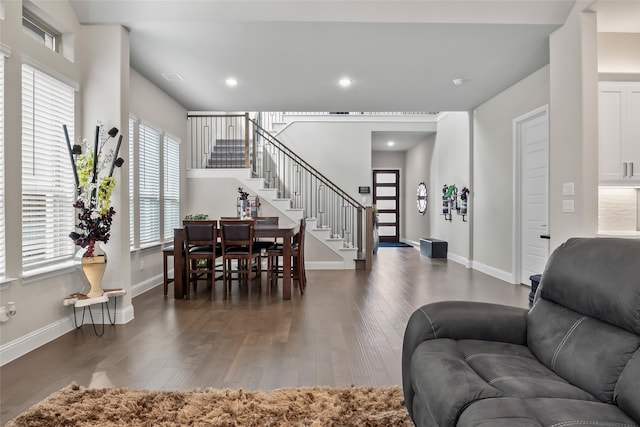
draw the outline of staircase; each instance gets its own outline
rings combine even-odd
[[[313,217],[306,217],[306,225],[307,237],[312,236],[319,242],[324,245],[337,255],[336,260],[334,261],[319,263],[314,263],[307,260],[307,264],[314,264],[309,268],[318,269],[355,269],[355,260],[358,255],[358,248],[352,247],[346,247],[345,238],[333,236],[330,228],[324,227],[319,227],[317,218]],[[266,181],[261,178],[246,178],[241,180],[244,189],[253,194],[257,194],[262,202],[265,202],[281,213],[279,216],[287,218],[293,222],[299,222],[305,215],[304,209],[292,207],[292,200],[288,198],[280,198],[276,188],[270,188],[266,187]],[[308,245],[309,239],[306,240]]]
[[[269,204],[284,218],[297,222],[305,217],[307,224],[307,244],[311,243],[322,260],[317,265],[307,257],[307,263],[318,269],[354,269],[363,256],[363,241],[365,210],[362,205],[307,162],[283,144],[271,133],[261,126],[260,114],[255,120],[250,118],[248,113],[241,115],[221,115],[198,113],[187,115],[192,122],[189,166],[192,170],[203,169],[227,169],[226,175],[237,178],[245,190],[258,195],[262,202]],[[269,129],[271,124],[278,124],[277,120],[269,122]],[[326,248],[316,245],[316,241],[322,244]]]
[[[243,168],[245,165],[245,143],[244,139],[218,139],[207,159],[207,168]]]

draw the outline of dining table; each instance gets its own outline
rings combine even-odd
[[[254,226],[254,238],[264,238],[281,239],[283,247],[283,300],[291,300],[291,292],[292,246],[293,238],[298,231],[299,225],[292,222],[287,222],[276,224],[271,224],[256,222]],[[174,299],[185,299],[187,282],[186,277],[186,268],[184,254],[183,250],[185,237],[184,228],[174,228],[174,251],[173,255],[174,267]]]

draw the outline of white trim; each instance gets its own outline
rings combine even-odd
[[[521,274],[521,235],[522,221],[521,206],[522,202],[521,197],[521,171],[522,167],[521,162],[522,153],[521,144],[521,125],[526,122],[540,116],[545,116],[547,121],[547,129],[549,129],[549,105],[547,104],[540,107],[513,119],[512,125],[513,133],[513,184],[512,188],[513,202],[512,233],[512,271],[511,275],[515,281],[510,283],[519,283]],[[549,170],[547,170],[547,185],[549,185]],[[547,135],[547,146],[549,150],[549,135]],[[549,209],[549,201],[547,198],[547,209]],[[549,197],[549,187],[547,190],[547,197]],[[550,230],[549,223],[546,230]],[[549,212],[546,217],[549,219]]]
[[[75,329],[73,325],[72,317],[69,316],[45,326],[0,346],[0,367],[22,356]]]
[[[80,90],[80,84],[71,78],[43,64],[27,55],[23,54],[21,57],[22,63],[30,66],[66,84],[72,88],[77,92]]]
[[[11,48],[5,44],[0,42],[0,55],[2,55],[6,57],[10,57],[11,55]]]
[[[463,265],[467,268],[471,268],[471,264],[469,260],[466,258],[462,256],[449,252],[447,254],[447,259],[452,261]]]
[[[36,330],[0,346],[0,367],[68,333],[75,330],[72,311],[70,315],[56,321]],[[132,304],[122,309],[118,308],[115,314],[115,324],[125,324],[134,319],[134,308]],[[102,304],[92,308],[94,320],[98,321],[102,319]],[[105,322],[108,322],[108,320],[105,313]],[[110,309],[114,306],[110,305]],[[113,304],[113,302],[108,303]]]
[[[113,308],[113,301],[107,301],[109,312],[104,312],[104,324],[107,326],[111,326],[108,314],[115,318],[115,323],[116,325],[128,323],[134,319],[134,308],[132,304],[122,309],[118,306],[114,317]],[[91,307],[93,319],[96,325],[101,325],[102,323],[103,304],[96,304]],[[85,316],[85,325],[91,325],[91,318],[88,313]],[[78,318],[79,320],[82,315],[81,310],[77,308]]]
[[[504,281],[510,284],[518,284],[516,281],[516,276],[512,273],[495,268],[481,263],[477,261],[472,261],[472,268],[481,272],[489,275],[496,278]]]
[[[158,286],[162,285],[163,281],[163,275],[159,274],[148,279],[144,281],[132,286],[131,293],[132,299]],[[170,276],[173,270],[171,270],[168,272]]]

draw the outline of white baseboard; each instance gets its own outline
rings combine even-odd
[[[467,268],[471,268],[471,262],[466,258],[456,254],[450,252],[448,253],[447,254],[447,259],[452,261],[463,265]]]
[[[0,346],[0,367],[56,339],[65,334],[74,330],[73,312],[68,316],[58,320],[34,331]],[[132,298],[162,284],[162,275],[159,275],[133,286],[131,294]],[[134,319],[134,309],[133,304],[125,307],[116,306],[115,321],[116,324],[126,324]],[[102,321],[102,305],[97,305],[92,307],[94,321],[99,325]],[[113,301],[109,300],[109,308],[112,312]],[[88,312],[85,316],[85,322],[90,322]],[[80,309],[78,312],[78,321],[80,321],[82,315]],[[105,323],[109,322],[105,311]]]
[[[1,346],[0,347],[0,366],[4,365],[37,348],[75,329],[71,317],[66,317],[36,330],[28,334],[13,340]]]
[[[163,275],[159,274],[148,279],[142,282],[132,286],[131,297],[133,298],[142,294],[158,286],[161,286],[163,282]],[[172,277],[173,270],[168,271],[169,277]]]
[[[517,282],[513,273],[504,271],[481,263],[473,260],[472,264],[472,268],[479,271],[509,283],[512,284],[516,284]]]

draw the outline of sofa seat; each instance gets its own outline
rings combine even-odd
[[[504,397],[499,398],[479,400],[471,404],[461,415],[457,423],[457,427],[543,427],[568,427],[572,426],[589,427],[637,427],[637,424],[615,405],[598,402],[569,399],[549,398],[518,398]]]
[[[553,399],[568,399],[589,402],[599,402],[596,398],[584,390],[569,383],[538,361],[528,348],[522,345],[481,340],[457,340],[444,338],[425,341],[418,345],[413,354],[412,361],[414,375],[412,379],[413,387],[416,392],[414,407],[429,406],[434,420],[427,424],[448,425],[454,423],[467,407],[475,401],[487,399],[500,401],[504,398],[514,398],[518,405],[523,405],[522,399],[542,398]],[[621,410],[606,404],[621,415],[620,420],[627,420]],[[528,413],[536,414],[534,409],[530,409]]]
[[[420,306],[410,317],[404,334],[402,364],[405,405],[414,423],[420,427],[489,426],[535,426],[554,427],[587,426],[619,427],[640,425],[640,261],[640,239],[574,238],[567,241],[555,249],[546,266],[531,310],[475,301],[439,301]]]

